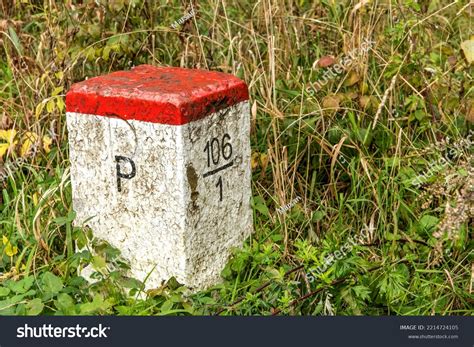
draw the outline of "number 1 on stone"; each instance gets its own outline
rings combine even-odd
[[[219,201],[222,202],[223,198],[223,191],[222,176],[219,176],[219,178],[216,185],[214,186],[219,187],[219,197],[220,195]]]

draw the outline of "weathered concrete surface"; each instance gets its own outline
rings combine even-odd
[[[155,288],[174,275],[179,282],[195,289],[202,289],[216,283],[233,247],[238,247],[252,231],[251,192],[249,127],[250,119],[248,101],[243,101],[233,106],[222,109],[205,117],[194,117],[193,121],[178,126],[132,119],[128,120],[67,111],[67,123],[69,136],[73,206],[77,214],[75,223],[79,225],[88,224],[96,237],[105,240],[122,251],[122,256],[130,262],[132,276],[143,281],[149,274],[145,287]],[[125,177],[135,171],[132,178],[120,178],[120,192],[117,177],[118,170]],[[117,160],[117,156],[128,160]]]
[[[186,209],[186,234],[184,238],[186,257],[186,283],[192,287],[205,287],[217,281],[220,273],[228,259],[230,248],[241,246],[245,238],[249,236],[253,228],[252,212],[250,207],[251,189],[250,150],[250,119],[248,102],[244,102],[183,127],[185,174],[184,186]],[[212,154],[208,163],[206,145],[212,143],[212,139],[217,139],[221,144],[220,161],[214,166]],[[231,166],[212,174],[217,169],[231,164]],[[232,152],[230,155],[230,147],[225,143],[231,143]]]

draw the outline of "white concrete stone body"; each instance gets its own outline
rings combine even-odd
[[[173,125],[134,120],[127,121],[117,118],[67,112],[73,198],[73,206],[76,213],[76,225],[89,225],[95,237],[106,241],[121,251],[122,257],[130,262],[131,270],[130,276],[143,281],[147,277],[146,288],[155,288],[173,276],[181,283],[195,289],[203,289],[218,282],[233,247],[240,247],[253,230],[252,212],[250,207],[251,189],[250,154],[250,118],[248,100],[183,125]],[[123,176],[132,176],[133,166],[128,159],[134,163],[135,173],[132,178],[117,177],[118,172]],[[129,158],[117,160],[117,156]]]

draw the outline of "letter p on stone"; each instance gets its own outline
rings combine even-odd
[[[130,263],[131,269],[129,275],[143,281],[149,276],[145,284],[146,288],[155,288],[173,276],[181,283],[193,289],[203,289],[217,283],[232,249],[240,246],[253,230],[252,212],[250,207],[251,187],[250,156],[250,115],[247,84],[232,75],[210,71],[142,65],[128,71],[116,72],[74,84],[66,97],[66,111],[70,153],[73,206],[76,213],[75,225],[88,225],[92,230],[95,238],[106,241],[121,251],[121,255]]]

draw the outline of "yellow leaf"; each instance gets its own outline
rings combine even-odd
[[[52,113],[54,111],[55,105],[55,101],[52,99],[47,102],[46,107],[48,113]]]
[[[468,40],[461,43],[461,47],[468,62],[470,65],[473,61],[474,63],[474,40],[470,39],[472,40]]]
[[[60,112],[62,112],[64,110],[65,106],[63,99],[60,97],[58,97],[56,101],[56,104]]]
[[[60,87],[56,87],[52,93],[52,96],[56,96],[60,94],[63,90],[63,88],[61,85]]]
[[[360,79],[359,75],[356,72],[352,71],[344,82],[344,86],[351,86],[357,83]]]
[[[12,257],[18,253],[18,249],[17,246],[12,246],[11,243],[8,243],[5,248],[5,254],[10,257]]]
[[[38,204],[38,194],[36,191],[32,196],[33,201],[35,208]]]
[[[253,152],[255,153],[252,153],[251,160],[251,166],[252,170],[256,169],[258,166],[258,158],[259,154],[257,152]]]
[[[10,148],[15,146],[17,142],[18,141],[14,141],[14,139],[16,135],[16,130],[12,129],[8,130],[0,130],[0,139],[6,141],[6,143],[0,143],[0,157],[2,157]]]
[[[50,148],[51,143],[52,145],[52,140],[48,135],[44,135],[46,136],[43,136],[43,148],[45,152],[45,153],[49,153],[51,149]]]
[[[36,107],[35,114],[36,119],[38,119],[40,116],[44,108],[45,104],[44,102],[40,102]]]
[[[9,145],[10,144],[0,144],[0,158],[8,151]]]
[[[57,78],[57,79],[61,80],[63,78],[64,74],[62,71],[58,71],[60,72],[55,73],[55,75]]]
[[[2,238],[3,244],[4,245],[5,245],[9,242],[7,237],[6,237],[4,234]]]
[[[23,157],[28,154],[33,144],[37,142],[38,136],[36,133],[31,132],[27,132],[25,135],[25,138],[27,139],[24,140],[20,150],[20,156]]]
[[[0,130],[0,139],[4,140],[11,144],[13,141],[16,135],[16,130],[12,129],[8,130]]]

